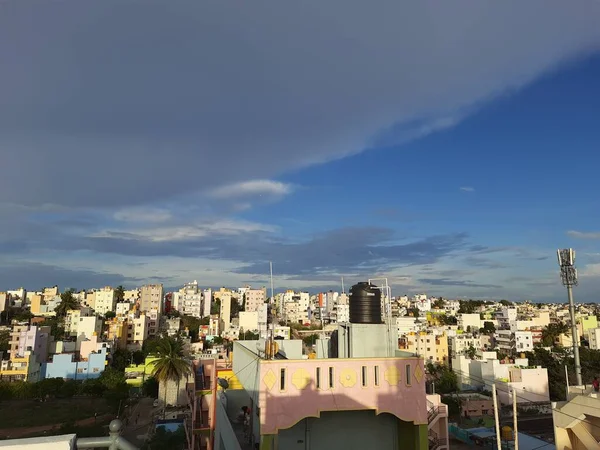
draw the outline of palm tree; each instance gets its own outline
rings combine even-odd
[[[117,302],[123,302],[124,300],[125,293],[124,288],[122,285],[119,285],[115,290],[115,297]]]
[[[61,294],[61,302],[55,309],[57,316],[61,317],[65,317],[68,310],[79,309],[80,306],[78,301],[73,295],[73,290],[67,290]]]
[[[181,341],[168,338],[162,338],[158,344],[154,355],[157,359],[150,363],[153,367],[152,373],[159,383],[164,385],[164,403],[166,408],[167,386],[168,381],[177,381],[177,396],[179,396],[179,384],[182,378],[186,377],[192,373],[192,367],[190,362],[185,359],[183,352],[183,346]]]

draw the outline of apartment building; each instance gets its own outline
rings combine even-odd
[[[67,310],[65,318],[65,333],[69,336],[78,336],[79,320],[82,317],[86,317],[93,316],[94,312],[91,308],[87,307],[83,307],[75,310]]]
[[[234,408],[229,405],[250,405],[252,440],[262,448],[276,450],[303,448],[309,430],[311,448],[343,449],[372,447],[376,441],[376,448],[423,450],[430,448],[447,449],[447,410],[438,397],[425,395],[423,360],[415,357],[388,357],[376,356],[365,358],[301,359],[301,341],[277,340],[283,358],[269,360],[256,357],[256,342],[236,341],[234,345],[233,372],[243,389],[217,391],[215,441],[221,443],[221,450],[239,448],[236,436],[237,425],[229,419]],[[363,339],[349,337],[354,343]]]
[[[193,282],[185,284],[183,288],[173,294],[172,307],[182,314],[194,317],[201,318],[203,313],[202,303],[203,305],[203,297],[202,290],[198,288],[198,283],[195,279]]]
[[[164,292],[162,284],[149,284],[141,287],[140,292],[140,311],[145,312],[145,311],[156,310],[160,316],[163,310],[163,302]]]
[[[79,317],[76,328],[76,334],[77,338],[76,345],[76,349],[79,351],[83,341],[91,339],[94,336],[102,332],[102,319],[94,315],[91,316]]]
[[[398,341],[399,342],[398,349],[416,354],[418,356],[423,357],[426,362],[441,364],[448,364],[448,339],[445,334],[439,335],[423,332],[418,333],[410,333],[399,338]]]
[[[219,292],[220,306],[220,333],[226,332],[230,328],[231,324],[231,302],[236,300],[232,300],[231,292],[225,291],[223,289]]]
[[[131,351],[141,350],[143,343],[149,336],[149,331],[150,317],[143,313],[138,316],[128,318],[127,322],[127,349]]]
[[[245,306],[245,311],[254,312],[258,310],[259,306],[265,303],[266,299],[266,288],[262,287],[264,288],[258,289],[247,289],[244,294]]]
[[[212,300],[212,290],[210,289],[205,289],[203,292],[203,317],[207,317],[210,316],[211,312]]]
[[[448,337],[449,349],[449,353],[452,359],[458,355],[465,355],[471,347],[475,348],[476,350],[481,348],[481,342],[480,338],[475,336],[472,334],[459,334]]]
[[[496,312],[495,317],[498,323],[498,328],[504,330],[517,331],[517,321],[518,311],[516,307],[503,307],[501,310]]]
[[[460,329],[470,332],[474,332],[478,330],[483,327],[483,322],[479,313],[475,313],[471,314],[461,313],[458,318],[458,324]]]
[[[504,405],[512,404],[511,389],[516,389],[519,394],[516,402],[550,402],[547,369],[540,367],[530,367],[528,358],[516,358],[507,362],[493,358],[479,359],[472,360],[463,355],[458,355],[452,362],[452,369],[457,375],[462,389],[482,389],[491,390],[492,385],[496,383],[499,401]]]
[[[510,355],[517,353],[532,351],[534,346],[533,335],[531,331],[517,331],[513,332],[510,330],[498,330],[495,334],[495,339],[498,350]]]
[[[108,286],[103,288],[96,291],[95,306],[95,310],[97,314],[103,315],[110,311],[111,312],[115,312],[116,298],[115,291],[112,287]]]
[[[60,295],[59,289],[57,285],[52,287],[47,287],[43,289],[43,293],[42,294],[43,300],[47,302],[48,301],[53,298],[59,295]]]

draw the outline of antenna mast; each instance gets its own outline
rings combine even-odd
[[[271,301],[268,318],[268,320],[270,316],[270,330],[268,333],[268,339],[269,343],[268,345],[269,351],[267,355],[268,359],[273,359],[274,355],[273,356],[274,342],[274,316],[272,306],[273,308],[275,302],[274,295],[273,273],[272,262],[270,262],[270,274],[271,296]]]

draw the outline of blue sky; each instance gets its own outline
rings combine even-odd
[[[265,283],[269,259],[274,263],[278,286],[312,290],[336,288],[342,275],[350,283],[372,276],[388,276],[395,293],[426,293],[454,297],[562,300],[565,294],[558,277],[554,252],[559,245],[576,247],[581,278],[579,300],[595,301],[600,281],[600,236],[597,182],[600,103],[600,4],[589,0],[566,6],[562,1],[502,2],[421,2],[409,5],[383,0],[367,4],[336,0],[326,4],[274,5],[261,1],[234,9],[225,5],[148,2],[143,10],[132,4],[62,2],[63,8],[29,8],[26,1],[0,5],[0,59],[12,62],[0,77],[0,155],[4,171],[0,183],[0,289],[56,284],[81,288],[121,283],[130,286],[159,281],[172,288],[192,279],[209,286]]]

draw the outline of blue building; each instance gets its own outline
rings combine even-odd
[[[98,378],[104,370],[106,365],[106,348],[102,348],[95,352],[90,353],[87,358],[83,358],[79,361],[73,361],[74,353],[57,354],[53,355],[52,361],[43,364],[41,372],[42,378],[62,378],[67,379],[82,380],[94,378]]]

